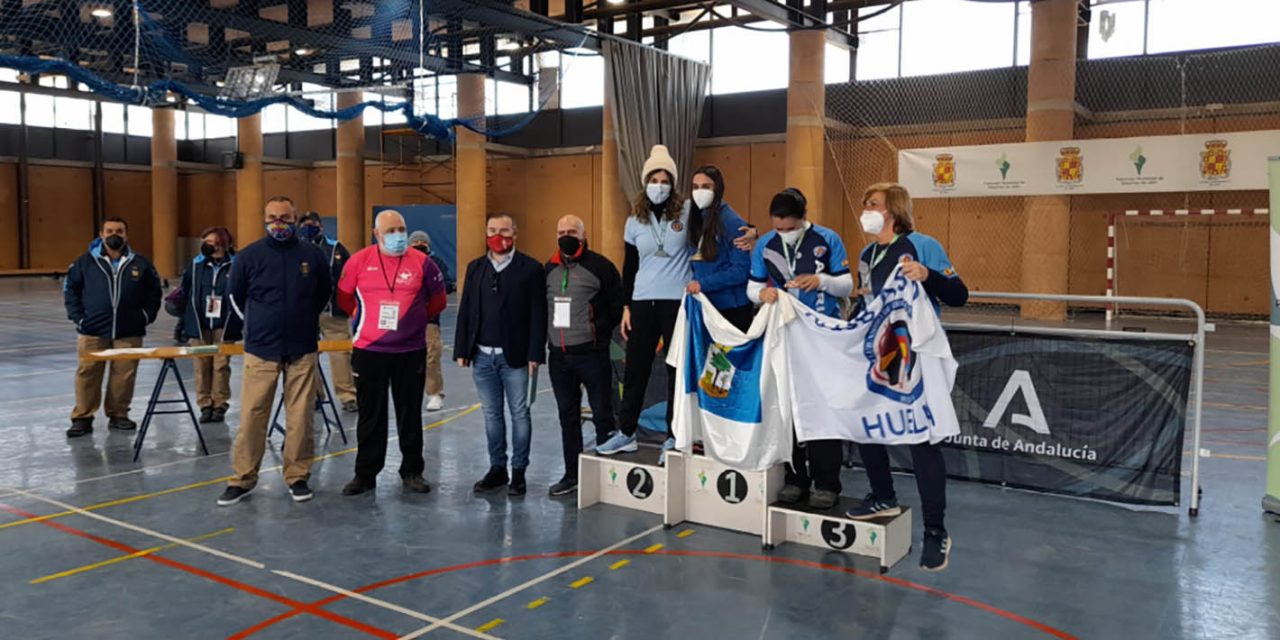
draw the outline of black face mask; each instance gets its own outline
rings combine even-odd
[[[419,251],[425,255],[429,255],[429,251],[427,247],[422,245],[418,245],[411,248]]]
[[[212,257],[216,250],[215,246],[208,244],[202,244],[201,250],[201,254],[206,258]]]
[[[125,246],[126,242],[124,238],[118,235],[111,235],[104,240],[104,244],[112,251],[120,251]]]
[[[562,254],[567,258],[572,258],[576,256],[583,246],[583,242],[578,238],[566,235],[558,238],[558,246]]]

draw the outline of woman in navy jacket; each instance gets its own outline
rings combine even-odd
[[[227,287],[235,252],[233,235],[224,227],[210,227],[202,232],[201,254],[195,257],[182,276],[181,289],[184,293],[185,307],[178,321],[180,333],[197,344],[210,345],[239,341],[242,329],[239,319],[232,311],[227,298]],[[231,367],[227,356],[194,359],[196,379],[197,403],[201,409],[201,422],[223,422],[231,394],[230,383]]]
[[[736,247],[734,239],[747,224],[723,199],[725,186],[721,171],[716,166],[704,166],[697,170],[692,179],[690,227],[689,239],[697,247],[691,263],[693,278],[685,288],[689,294],[703,293],[723,316],[739,329],[746,332],[754,317],[754,306],[746,294],[750,263],[750,253]]]

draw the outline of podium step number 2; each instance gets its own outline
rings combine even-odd
[[[664,523],[670,527],[681,521],[671,519],[669,514],[684,512],[683,464],[681,460],[669,455],[666,468],[658,465],[659,450],[642,447],[638,452],[607,457],[586,453],[579,457],[579,471],[578,508],[582,509],[600,503],[634,509],[664,516]]]

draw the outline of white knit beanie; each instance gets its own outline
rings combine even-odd
[[[659,144],[652,147],[651,152],[643,167],[641,178],[642,183],[647,182],[651,173],[658,170],[666,170],[670,175],[673,183],[677,182],[678,177],[675,162],[668,150],[664,145]]]

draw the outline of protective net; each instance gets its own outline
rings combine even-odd
[[[421,134],[447,140],[456,124],[494,137],[508,134],[531,121],[539,106],[531,90],[539,81],[539,53],[583,46],[588,37],[586,32],[510,6],[484,0],[0,0],[0,65],[30,76],[62,74],[81,87],[122,103],[149,106],[173,102],[219,116],[240,117],[254,114],[273,104],[284,104],[312,118],[349,120],[369,109],[380,110]],[[483,115],[456,113],[452,75],[476,72],[490,77],[490,101],[515,98],[529,115],[517,121],[505,120],[504,130],[488,130]],[[364,90],[365,101],[338,110],[332,92]]]
[[[874,182],[898,180],[898,151],[905,149],[1000,144],[1026,140],[1027,68],[1019,67],[944,75],[912,77],[828,85],[826,96],[826,139],[847,208],[858,209],[864,188]],[[1204,53],[1079,61],[1077,65],[1075,139],[1089,139],[1270,130],[1280,128],[1280,46],[1272,45]],[[1183,297],[1197,301],[1215,314],[1256,315],[1267,313],[1265,296],[1245,294],[1248,289],[1266,292],[1265,271],[1249,267],[1250,256],[1266,261],[1266,218],[1172,216],[1168,219],[1120,224],[1116,250],[1123,265],[1116,279],[1116,295]],[[941,240],[972,290],[1022,292],[1023,248],[1027,233],[1034,233],[1024,197],[919,198],[914,201],[918,229]],[[1107,227],[1110,214],[1136,209],[1248,211],[1268,206],[1265,191],[1195,191],[1070,197],[1069,293],[1103,296],[1107,288]]]

